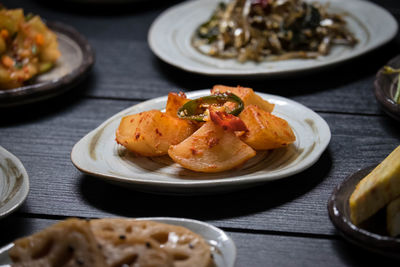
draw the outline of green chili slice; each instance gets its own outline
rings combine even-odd
[[[400,69],[396,69],[389,66],[384,66],[383,73],[386,74],[393,74],[398,73],[397,89],[395,93],[394,99],[395,103],[400,104]]]
[[[43,73],[48,71],[53,67],[53,63],[49,62],[43,62],[45,63],[40,63],[39,68],[39,73]]]
[[[227,102],[231,102],[236,103],[235,108],[226,112],[235,116],[240,114],[244,107],[243,101],[239,97],[232,93],[226,92],[225,93],[221,93],[213,95],[198,98],[187,102],[178,110],[177,114],[179,118],[192,120],[199,121],[203,121],[207,115],[206,110],[211,106],[223,106]]]

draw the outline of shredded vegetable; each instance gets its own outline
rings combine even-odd
[[[357,43],[357,39],[346,27],[346,23],[341,15],[326,12],[327,7],[316,3],[307,3],[300,0],[233,0],[226,4],[220,3],[210,19],[198,27],[192,39],[192,45],[201,52],[214,57],[223,58],[235,58],[242,62],[248,61],[281,60],[296,58],[315,58],[321,55],[327,55],[332,45],[338,44],[342,45],[353,46]]]

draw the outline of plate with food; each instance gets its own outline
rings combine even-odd
[[[377,100],[384,111],[393,118],[400,121],[400,85],[399,81],[400,75],[400,56],[396,56],[396,57],[389,61],[388,64],[383,67],[379,71],[376,78],[374,85],[374,93]]]
[[[84,37],[71,27],[57,22],[45,22],[37,15],[29,14],[25,15],[22,9],[9,9],[2,8],[0,14],[0,107],[14,106],[47,98],[62,93],[76,85],[90,70],[94,62],[94,52]]]
[[[378,165],[364,168],[351,175],[336,187],[329,201],[328,206],[329,215],[331,220],[335,226],[344,237],[351,242],[368,250],[384,255],[400,259],[399,251],[400,246],[400,147],[400,145]]]
[[[28,175],[23,165],[19,159],[4,148],[0,146],[0,218],[4,217],[15,211],[25,200],[28,194],[29,190],[29,180]]]
[[[329,126],[319,115],[301,104],[283,97],[255,92],[251,88],[217,85],[211,90],[203,90],[190,92],[186,95],[182,93],[171,93],[167,96],[153,99],[128,108],[113,116],[87,135],[74,145],[71,155],[72,163],[84,173],[140,190],[166,194],[201,194],[237,190],[293,175],[306,169],[317,161],[329,143],[331,135]]]
[[[99,267],[114,266],[176,266],[187,267],[191,266],[206,267],[233,267],[236,257],[236,248],[232,239],[222,230],[209,224],[191,219],[162,217],[133,219],[121,218],[109,218],[86,220],[72,218],[56,223],[41,231],[30,236],[21,238],[0,249],[0,264],[8,266],[13,263],[19,266],[34,266],[38,265],[53,266],[95,266]]]
[[[157,18],[151,27],[148,36],[148,41],[151,49],[162,60],[178,68],[195,73],[216,76],[247,76],[251,75],[272,76],[315,70],[348,60],[372,50],[391,40],[397,32],[398,26],[392,15],[384,9],[368,1],[326,0],[313,1],[301,0],[233,0],[228,1],[212,0],[193,0],[179,4],[167,10]]]

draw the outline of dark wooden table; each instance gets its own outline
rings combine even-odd
[[[46,101],[17,108],[0,110],[0,144],[19,158],[27,169],[30,179],[30,192],[26,201],[17,212],[0,221],[0,245],[4,245],[16,238],[29,234],[57,221],[72,216],[93,218],[111,216],[135,217],[154,216],[184,217],[205,221],[223,229],[234,239],[238,250],[237,266],[358,266],[377,265],[384,266],[399,266],[399,263],[362,250],[346,242],[338,233],[328,218],[327,201],[333,189],[348,175],[363,167],[381,162],[400,142],[400,130],[399,123],[385,115],[380,109],[373,95],[373,83],[377,70],[389,60],[400,52],[400,35],[387,45],[356,59],[317,73],[274,79],[253,79],[211,78],[183,72],[160,61],[150,50],[147,43],[147,32],[153,20],[164,10],[180,1],[145,1],[140,4],[117,6],[90,6],[58,1],[35,1],[7,0],[2,3],[9,8],[23,7],[27,12],[36,13],[50,21],[61,21],[74,27],[85,36],[96,51],[96,63],[89,77],[74,89],[63,95]],[[167,94],[171,89],[188,91],[208,88],[217,83],[248,86],[258,91],[285,96],[312,108],[328,122],[332,133],[331,143],[318,162],[306,171],[292,177],[250,189],[222,195],[185,197],[151,195],[108,184],[99,179],[82,174],[71,164],[70,153],[73,145],[87,133],[115,113],[142,101]],[[374,0],[380,5],[387,9],[400,21],[400,2],[396,0]]]

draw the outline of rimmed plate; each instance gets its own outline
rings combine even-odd
[[[107,181],[117,183],[140,190],[166,194],[201,194],[235,190],[286,177],[293,175],[306,169],[316,162],[329,143],[331,135],[329,127],[321,117],[308,108],[296,102],[283,97],[260,93],[256,93],[265,99],[275,104],[274,114],[288,121],[296,136],[296,142],[286,148],[278,149],[268,152],[257,152],[256,156],[248,161],[242,168],[220,173],[199,173],[184,169],[172,161],[168,156],[158,157],[137,157],[115,142],[115,132],[123,116],[153,109],[164,109],[168,96],[152,99],[124,110],[110,118],[75,144],[71,154],[72,163],[84,173],[102,178]],[[188,98],[195,98],[211,94],[209,90],[201,90],[188,93]]]
[[[0,107],[14,106],[46,99],[62,93],[71,88],[84,78],[91,68],[94,63],[94,53],[90,45],[84,37],[71,27],[58,22],[48,22],[47,25],[57,35],[61,57],[57,62],[55,67],[49,71],[36,77],[25,86],[12,89],[0,90]]]
[[[29,191],[29,182],[28,175],[24,167],[18,158],[2,147],[0,145],[0,218],[4,217],[16,210],[19,206],[23,203],[27,196]]]
[[[156,19],[152,25],[148,35],[148,41],[151,49],[159,58],[168,63],[183,70],[196,73],[214,76],[222,75],[227,76],[248,76],[252,75],[273,76],[315,70],[348,60],[378,47],[392,39],[396,34],[398,27],[397,23],[391,14],[382,8],[368,1],[328,0],[317,0],[321,3],[329,3],[329,11],[345,15],[349,30],[354,33],[359,42],[355,47],[351,48],[343,46],[334,46],[329,55],[320,57],[316,59],[301,59],[256,63],[252,62],[240,63],[233,59],[219,59],[204,55],[191,46],[191,39],[195,30],[198,26],[208,20],[220,0],[196,0],[179,4],[167,10]]]
[[[151,217],[147,218],[136,218],[139,220],[150,220],[163,223],[185,227],[203,237],[210,246],[211,246],[213,258],[215,262],[217,267],[233,267],[235,262],[236,256],[236,248],[234,243],[232,239],[222,230],[214,226],[207,223],[191,219],[180,218],[160,217]],[[12,242],[11,244],[7,245],[0,249],[0,264],[5,267],[10,266],[11,262],[8,256],[8,252],[13,246]]]
[[[362,169],[352,174],[336,187],[331,196],[328,203],[328,208],[329,216],[336,229],[341,233],[344,238],[352,243],[370,251],[395,258],[400,259],[400,238],[396,238],[385,235],[385,229],[384,218],[382,219],[379,214],[367,222],[363,227],[359,227],[351,223],[349,205],[349,199],[359,181],[371,172],[376,166],[371,166]]]
[[[396,95],[399,74],[392,74],[388,75],[383,73],[383,66],[377,74],[376,79],[374,83],[374,93],[377,100],[384,111],[389,115],[395,119],[400,120],[400,104],[398,104],[394,101],[395,93]],[[387,63],[387,65],[396,68],[400,68],[400,54]]]

